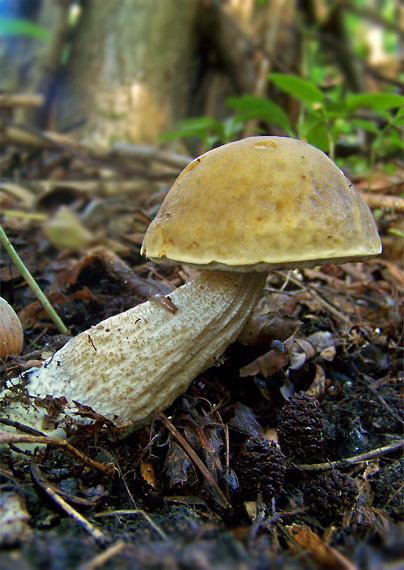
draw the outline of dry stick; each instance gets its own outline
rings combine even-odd
[[[167,536],[162,529],[161,530],[158,526],[144,510],[140,509],[134,509],[130,510],[120,509],[122,510],[106,511],[100,513],[94,514],[94,518],[101,518],[113,516],[126,516],[139,515],[143,516],[148,523],[159,535],[163,540],[167,540]]]
[[[39,94],[2,94],[0,97],[0,108],[9,107],[41,107],[44,103],[44,96]]]
[[[308,284],[302,284],[299,280],[295,278],[289,273],[287,277],[293,283],[302,290],[306,290],[324,306],[331,313],[346,324],[351,325],[351,320],[342,313],[333,303],[324,298],[322,294],[318,292],[315,288]],[[281,276],[286,277],[285,273],[281,271],[275,272],[281,275]]]
[[[96,570],[101,567],[112,558],[117,555],[121,553],[127,546],[126,542],[119,540],[110,546],[103,552],[99,554],[89,561],[79,566],[77,570]]]
[[[384,454],[395,451],[404,447],[404,439],[401,439],[383,447],[375,449],[365,453],[340,460],[326,463],[314,464],[302,464],[296,465],[296,468],[306,471],[326,471],[338,468],[346,467],[372,459]]]
[[[77,522],[98,542],[104,544],[110,539],[86,519],[70,505],[49,486],[45,478],[36,464],[31,464],[30,467],[31,473],[34,480],[47,495],[71,518]]]
[[[0,226],[0,239],[15,265],[49,316],[56,326],[61,334],[68,335],[68,330],[45,295],[42,291],[14,248],[1,225]]]
[[[31,125],[0,121],[0,143],[7,143],[21,145],[27,145],[42,148],[56,148],[94,166],[122,170],[124,165],[116,165],[113,159],[114,157],[109,149],[97,148],[92,148],[62,134],[46,131],[42,131]],[[172,180],[178,175],[178,169],[173,172],[153,172],[150,168],[144,169],[134,169],[132,166],[129,171],[131,176],[137,175],[142,177],[147,180],[157,181]]]
[[[160,420],[175,437],[194,463],[206,480],[214,492],[214,496],[221,506],[225,508],[229,508],[230,504],[220,487],[207,468],[190,445],[163,413],[159,412],[156,416],[156,419]]]
[[[360,194],[370,208],[381,208],[391,210],[400,211],[404,211],[404,198],[397,196],[377,194],[370,193],[364,192],[360,192]]]
[[[130,514],[134,513],[137,514],[141,514],[154,530],[155,530],[164,541],[167,537],[163,530],[158,527],[158,526],[145,511],[137,508],[136,503],[130,490],[128,486],[124,475],[120,467],[119,463],[115,460],[116,464],[115,468],[119,474],[119,475],[127,493],[131,502],[135,508],[131,510],[113,511],[104,512],[93,516],[111,516],[117,514]]]
[[[95,461],[82,453],[65,440],[57,437],[41,436],[34,436],[26,434],[21,434],[0,430],[0,444],[13,444],[13,445],[21,443],[44,444],[56,445],[65,449],[83,464],[89,467],[97,469],[108,476],[116,474],[116,468],[110,463],[105,464]],[[2,423],[6,423],[1,417]]]

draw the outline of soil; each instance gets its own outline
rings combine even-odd
[[[216,366],[199,376],[169,409],[157,414],[154,422],[121,439],[99,416],[94,426],[71,430],[67,447],[54,442],[22,452],[16,443],[2,447],[0,518],[7,523],[1,533],[0,567],[26,569],[194,569],[337,568],[399,568],[404,559],[403,512],[403,471],[402,356],[403,288],[402,237],[388,231],[398,220],[398,212],[381,208],[375,212],[385,246],[383,255],[369,262],[270,274],[265,292],[255,310],[248,335],[228,348]],[[139,256],[141,238],[175,173],[160,163],[138,165],[133,173],[128,163],[109,156],[106,164],[58,150],[9,149],[2,159],[8,179],[22,181],[0,190],[1,221],[8,237],[73,336],[105,318],[146,300],[157,292],[165,294],[194,276],[187,267],[154,265]],[[69,339],[59,333],[3,249],[1,253],[1,294],[17,311],[24,329],[25,346],[21,355],[11,355],[1,363],[2,382],[38,365]],[[378,194],[401,191],[381,174]],[[121,190],[126,179],[138,180],[137,190]],[[116,192],[106,192],[105,181],[116,183]],[[61,205],[76,218],[61,218]],[[99,183],[90,192],[86,183],[95,180]]]

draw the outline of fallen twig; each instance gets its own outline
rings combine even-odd
[[[94,518],[101,518],[115,516],[125,516],[140,515],[144,517],[149,524],[158,534],[163,540],[167,540],[167,536],[162,529],[160,529],[147,513],[141,509],[131,509],[127,510],[123,510],[105,511],[100,513],[94,514]]]
[[[78,567],[79,570],[96,570],[101,567],[115,556],[121,553],[127,546],[126,542],[119,540],[110,546],[103,552],[97,555],[89,561],[83,564]]]
[[[49,301],[36,282],[34,278],[25,265],[9,240],[2,226],[0,224],[0,240],[22,276],[25,280],[45,310],[61,334],[68,335],[69,331]]]
[[[32,476],[36,484],[72,519],[79,523],[97,542],[104,544],[110,540],[104,533],[85,518],[70,505],[53,489],[48,484],[45,478],[36,464],[30,464],[30,468]]]
[[[401,439],[383,447],[375,449],[365,453],[335,461],[317,464],[302,464],[296,465],[296,468],[305,471],[326,471],[338,468],[342,468],[373,459],[381,455],[398,450],[399,449],[404,448],[404,439]]]
[[[41,436],[36,436],[25,434],[21,434],[0,430],[0,444],[9,444],[13,445],[22,443],[39,444],[45,444],[54,445],[65,448],[68,452],[86,466],[97,469],[105,474],[110,476],[115,474],[117,471],[114,465],[110,463],[103,464],[92,459],[85,455],[65,440],[60,438],[43,435]]]
[[[0,107],[41,107],[44,103],[44,96],[39,94],[29,94],[4,94],[0,95]]]
[[[361,192],[361,197],[365,200],[369,207],[374,208],[381,208],[391,210],[400,211],[404,211],[404,198],[396,196],[389,195],[375,194],[371,193]]]
[[[225,508],[229,508],[231,505],[216,481],[205,465],[190,445],[163,413],[159,412],[156,417],[156,419],[160,420],[174,436],[192,460],[201,473],[205,478],[212,490],[212,494],[220,505]]]

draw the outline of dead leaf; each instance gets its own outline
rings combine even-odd
[[[95,237],[81,222],[77,215],[71,209],[66,206],[61,206],[53,216],[43,224],[43,230],[50,243],[59,249],[79,249],[87,247],[95,242]]]
[[[326,390],[326,375],[323,369],[319,364],[315,364],[316,371],[314,380],[308,389],[307,393],[312,396],[319,400],[324,397]]]
[[[259,347],[269,347],[274,340],[284,341],[293,335],[300,325],[300,321],[295,318],[275,312],[261,315],[253,314],[247,322],[237,339],[240,344]]]
[[[188,456],[172,438],[169,445],[169,450],[166,457],[164,465],[164,470],[169,479],[169,486],[179,488],[193,486],[197,481],[197,477],[195,469],[191,461]]]
[[[251,437],[264,437],[264,431],[262,427],[258,422],[256,418],[255,414],[252,409],[245,405],[240,403],[236,404],[234,416],[230,419],[229,423],[229,427],[238,432],[247,435]]]
[[[273,349],[261,356],[260,356],[248,365],[240,369],[240,377],[254,376],[258,374],[268,377],[275,374],[284,368],[288,364],[290,360],[292,347],[294,342],[294,337],[292,336],[283,343],[282,344],[284,348],[283,353],[278,349]]]
[[[315,347],[311,343],[306,340],[302,339],[296,339],[292,347],[290,363],[290,369],[297,370],[301,368],[306,362],[312,360],[316,356],[317,352]]]
[[[153,489],[157,489],[158,487],[157,479],[155,473],[153,463],[150,461],[146,461],[142,460],[140,463],[140,472],[142,477],[146,484],[153,488]]]
[[[294,524],[286,528],[290,534],[292,540],[288,541],[291,551],[296,554],[300,554],[300,550],[307,552],[312,559],[322,568],[329,570],[357,570],[357,566],[352,563],[342,554],[324,542],[322,538],[305,525],[300,525]]]

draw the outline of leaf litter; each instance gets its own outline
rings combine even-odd
[[[168,410],[156,415],[155,421],[122,440],[112,425],[83,406],[79,413],[92,417],[95,423],[79,430],[73,421],[66,441],[24,432],[24,425],[12,436],[0,426],[2,446],[1,487],[7,498],[0,506],[0,521],[14,521],[2,542],[1,565],[17,559],[22,567],[39,568],[46,561],[49,568],[69,567],[152,568],[190,568],[203,559],[205,568],[260,568],[276,565],[294,568],[361,568],[373,559],[398,564],[403,525],[402,449],[403,445],[402,381],[403,309],[404,274],[402,237],[389,230],[400,226],[400,208],[379,196],[399,197],[397,174],[377,176],[372,198],[385,249],[382,256],[369,262],[269,274],[265,292],[237,342],[230,346],[214,367],[199,376]],[[1,221],[14,245],[73,335],[112,315],[152,298],[163,303],[172,290],[194,276],[195,271],[186,267],[151,264],[138,253],[143,234],[177,172],[157,155],[132,166],[116,152],[105,159],[106,168],[58,148],[37,150],[19,161],[17,186],[0,186]],[[1,363],[2,379],[11,378],[55,352],[67,339],[59,334],[3,251],[0,258],[2,295],[14,306],[24,326],[25,351]],[[5,177],[13,181],[17,169],[7,157]],[[365,195],[369,189],[365,177],[357,182]]]

